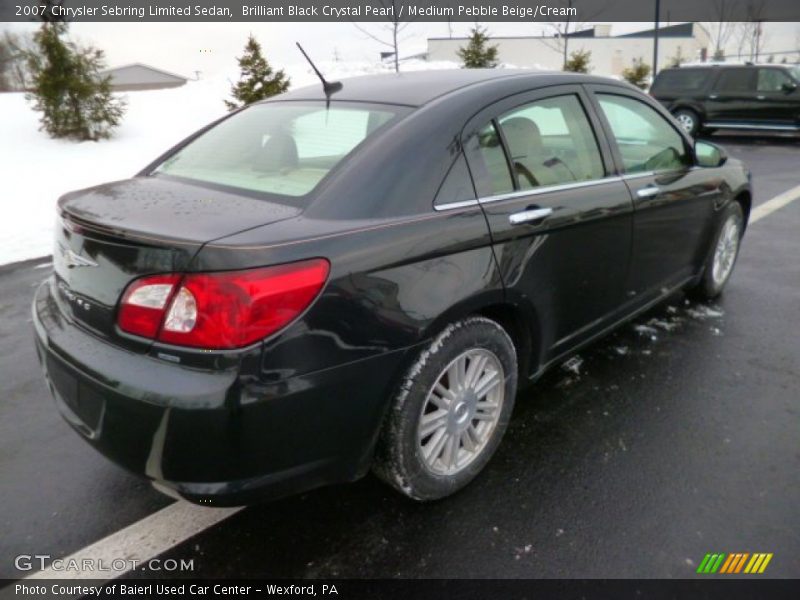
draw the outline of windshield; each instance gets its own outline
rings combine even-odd
[[[796,81],[800,82],[800,66],[795,65],[797,66],[793,66],[789,69],[792,75]]]
[[[164,174],[251,191],[290,196],[302,196],[312,191],[322,179],[358,145],[402,113],[406,114],[410,109],[403,107],[357,103],[337,103],[326,110],[323,102],[276,102],[255,105],[225,120],[191,142],[157,167],[156,173]]]

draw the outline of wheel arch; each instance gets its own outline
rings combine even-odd
[[[473,315],[479,315],[497,322],[507,333],[514,344],[517,355],[520,386],[524,385],[541,364],[542,352],[540,341],[542,339],[539,319],[535,310],[529,303],[508,298],[503,290],[494,290],[470,298],[458,303],[443,313],[426,328],[424,339],[431,339],[450,324]]]
[[[681,99],[674,102],[670,107],[669,111],[673,115],[681,110],[689,110],[697,114],[700,120],[700,124],[701,126],[706,119],[706,115],[702,106],[695,102],[690,100],[685,100]]]
[[[742,190],[734,196],[733,201],[737,202],[741,205],[744,215],[745,229],[749,221],[750,214],[752,206],[752,193],[748,190]]]

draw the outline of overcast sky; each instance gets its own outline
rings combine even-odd
[[[108,65],[112,67],[134,62],[142,62],[192,78],[200,70],[204,78],[232,76],[237,73],[235,58],[240,55],[248,34],[252,32],[260,41],[269,60],[278,68],[303,62],[293,43],[299,40],[313,58],[321,61],[332,60],[335,54],[342,60],[375,61],[380,51],[390,49],[372,40],[350,23],[74,23],[70,25],[71,34],[80,41],[91,43],[105,50]],[[447,22],[410,24],[402,35],[400,56],[425,51],[427,37],[449,36]],[[800,47],[800,23],[767,23],[765,40],[770,50],[794,50]],[[551,31],[546,24],[514,23],[486,23],[490,33],[496,35],[539,35],[543,30]],[[650,28],[653,23],[613,23],[612,35]],[[381,23],[364,23],[363,27],[382,38],[391,39]],[[466,35],[473,23],[451,23],[453,36]],[[0,28],[33,31],[37,25],[1,23]]]

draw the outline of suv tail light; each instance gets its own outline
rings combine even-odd
[[[176,345],[212,349],[228,349],[246,346],[266,337],[283,328],[303,312],[319,294],[328,277],[329,263],[324,259],[314,259],[296,263],[248,270],[206,273],[168,274],[143,277],[132,282],[122,295],[117,323],[122,331]]]

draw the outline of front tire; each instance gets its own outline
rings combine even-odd
[[[408,497],[422,501],[435,500],[452,494],[466,486],[486,465],[497,448],[506,429],[513,407],[517,386],[517,358],[513,343],[504,328],[488,318],[474,316],[449,325],[417,358],[406,374],[393,400],[379,439],[373,470],[383,480]]]
[[[731,275],[737,258],[744,229],[744,219],[742,207],[739,203],[734,201],[728,204],[720,216],[718,228],[713,241],[713,245],[705,264],[702,277],[698,284],[689,292],[699,299],[708,300],[716,298],[721,294]]]

